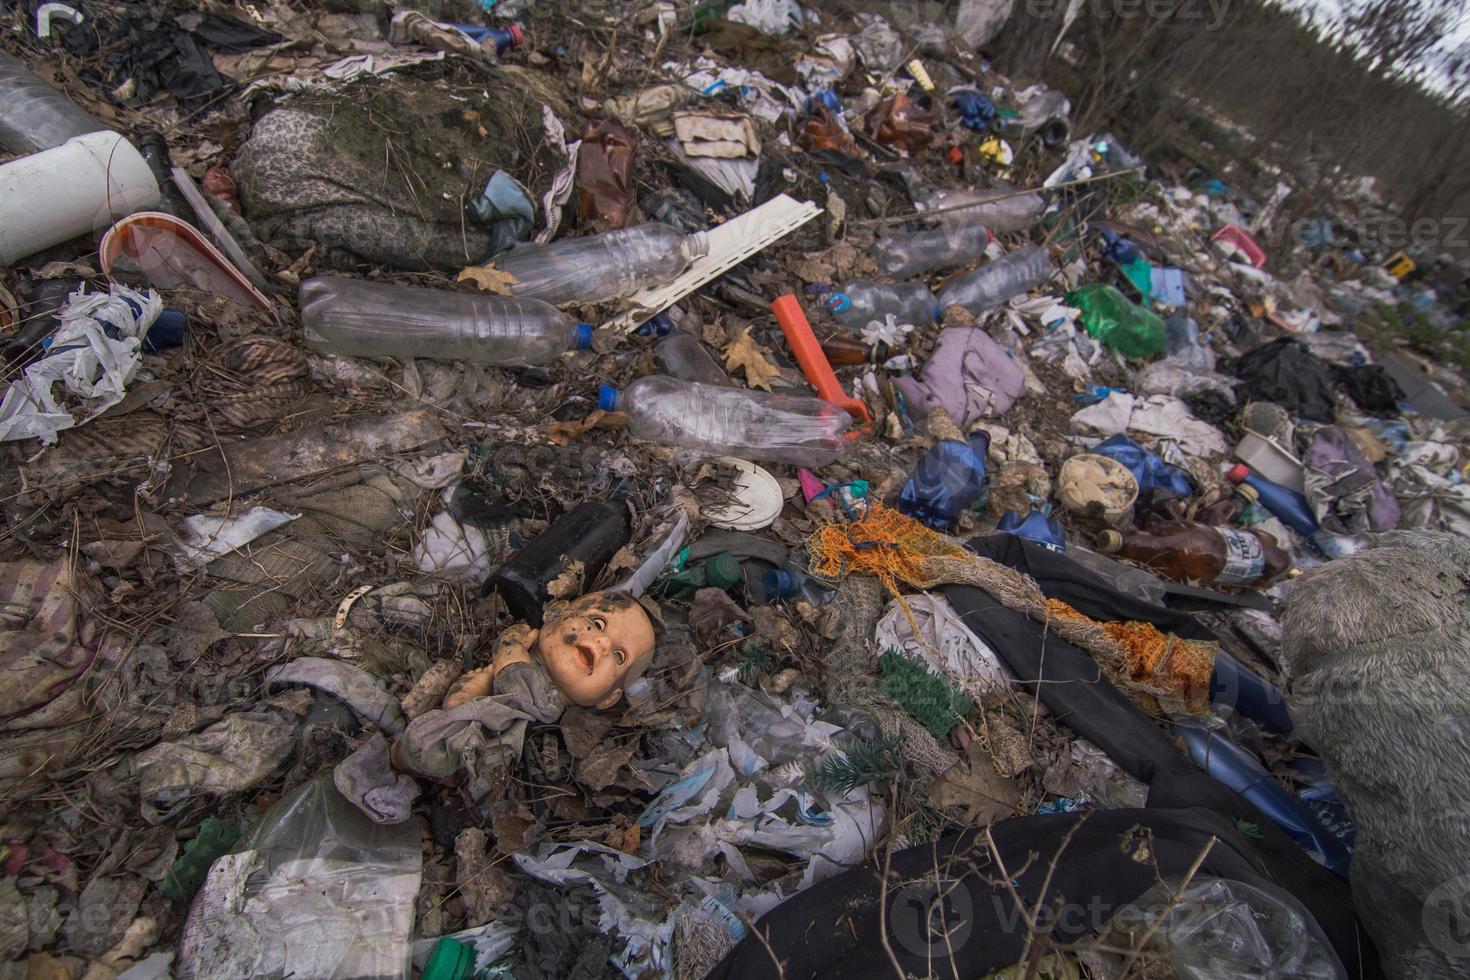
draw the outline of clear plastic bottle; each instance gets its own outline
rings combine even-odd
[[[823,306],[839,323],[858,330],[874,321],[883,321],[886,315],[892,314],[898,323],[912,324],[917,327],[931,324],[938,319],[940,308],[932,291],[923,282],[910,282],[890,284],[879,283],[868,280],[852,280],[842,285],[827,296]]]
[[[298,296],[306,343],[313,348],[351,356],[378,357],[383,356],[449,359],[513,365],[532,365],[550,363],[566,351],[590,347],[591,325],[577,323],[550,305],[539,301],[376,283],[326,275],[302,282]]]
[[[980,224],[995,232],[1006,233],[1020,231],[1030,227],[1039,219],[1045,207],[1045,200],[1037,193],[1017,194],[1013,189],[1004,187],[988,190],[954,188],[940,190],[915,206],[922,212],[944,212],[933,216],[943,227]]]
[[[655,354],[665,374],[683,380],[721,386],[730,386],[730,378],[695,336],[686,332],[677,330],[659,339],[654,346]]]
[[[509,287],[516,297],[537,299],[554,304],[573,302],[598,303],[625,297],[645,288],[666,283],[681,274],[693,260],[708,253],[708,238],[704,231],[686,235],[669,225],[653,222],[593,235],[564,239],[544,245],[519,246],[493,258],[494,267],[515,277],[516,282]]]
[[[832,461],[847,448],[843,436],[852,421],[842,408],[820,399],[709,385],[658,376],[642,377],[622,391],[605,385],[600,392],[599,407],[607,411],[623,411],[629,414],[629,431],[638,438],[668,446],[761,461],[781,462],[815,468]]]
[[[1027,246],[1008,253],[972,271],[956,277],[948,282],[938,295],[941,306],[959,305],[976,314],[983,313],[1035,288],[1054,275],[1056,270],[1049,253],[1043,246]]]
[[[0,146],[13,153],[30,153],[61,146],[73,137],[113,129],[69,100],[66,95],[49,85],[17,59],[0,51]]]
[[[938,269],[965,265],[983,258],[991,238],[989,230],[982,225],[972,223],[961,226],[943,226],[925,231],[880,236],[875,255],[880,274],[895,279],[906,279]]]

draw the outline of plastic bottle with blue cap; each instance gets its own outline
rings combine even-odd
[[[874,321],[882,322],[891,313],[898,323],[909,324],[919,327],[930,325],[938,320],[941,312],[938,301],[924,282],[880,283],[869,280],[859,279],[844,283],[824,299],[823,306],[839,323],[857,330]]]
[[[550,305],[539,301],[370,282],[326,275],[303,281],[298,294],[306,346],[342,355],[368,357],[412,357],[469,361],[500,365],[540,365],[550,363],[569,350],[591,347],[592,325],[577,322]]]

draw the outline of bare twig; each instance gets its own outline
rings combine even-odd
[[[1211,851],[1218,839],[1212,836],[1206,843],[1187,871],[1177,891],[1172,892],[1169,902],[1164,907],[1154,918],[1130,953],[1119,973],[1119,977],[1126,977],[1158,927],[1174,907]]]

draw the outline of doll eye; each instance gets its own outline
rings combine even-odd
[[[615,649],[614,654],[615,662],[620,666],[626,663],[627,657],[626,653],[620,649]]]
[[[606,630],[606,619],[599,616],[594,616],[589,619],[600,630]]]

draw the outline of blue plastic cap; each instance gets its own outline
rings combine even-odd
[[[834,313],[840,313],[845,311],[851,307],[852,303],[849,295],[844,292],[837,292],[832,294],[826,299],[824,304],[827,309]]]
[[[790,572],[780,569],[774,569],[763,577],[762,584],[768,596],[779,598],[789,598],[795,596],[799,590],[799,585],[795,577]]]
[[[589,349],[592,344],[592,337],[593,329],[590,323],[580,323],[576,325],[575,337],[576,339],[576,349],[582,350]]]
[[[604,385],[599,387],[598,402],[598,409],[605,411],[615,411],[619,400],[619,392],[617,388],[609,385]]]

